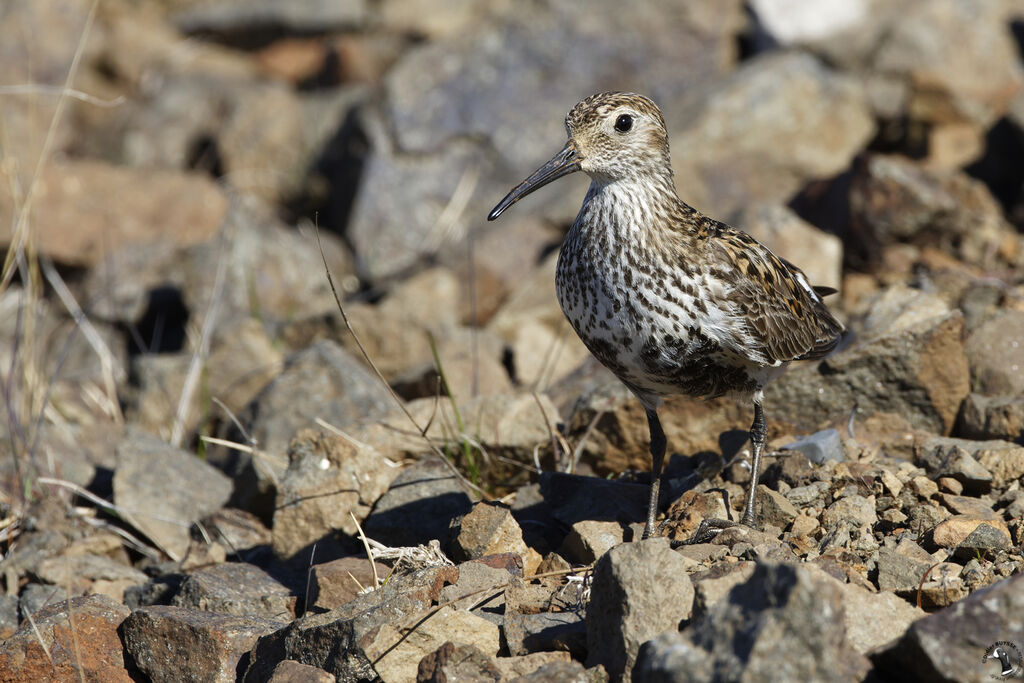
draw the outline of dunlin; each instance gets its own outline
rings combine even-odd
[[[592,180],[578,215],[563,244],[557,264],[556,285],[560,306],[586,347],[629,388],[644,405],[649,426],[652,478],[644,538],[654,535],[666,441],[657,412],[663,396],[674,394],[709,397],[732,393],[748,397],[753,403],[751,475],[741,522],[755,526],[754,502],[766,432],[763,407],[764,387],[789,361],[821,358],[835,348],[844,329],[821,300],[833,290],[813,287],[798,268],[777,256],[746,233],[704,215],[678,198],[673,178],[666,127],[660,110],[647,96],[609,91],[588,97],[572,108],[565,120],[569,141],[553,158],[516,187],[487,215],[492,221],[526,195],[560,177],[582,169]],[[699,538],[729,522],[709,519],[696,534]]]

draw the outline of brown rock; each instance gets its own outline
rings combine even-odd
[[[131,586],[146,583],[148,577],[143,573],[126,564],[107,557],[90,554],[72,555],[66,553],[62,556],[49,558],[41,562],[35,572],[40,579],[63,588],[70,586],[73,594],[104,594],[119,602],[123,602],[124,590]]]
[[[333,683],[337,680],[324,670],[292,660],[283,660],[273,670],[267,683]]]
[[[313,607],[324,610],[331,610],[347,603],[358,595],[365,589],[374,587],[374,574],[366,557],[345,557],[332,561],[315,565],[311,569],[311,583],[309,599]],[[382,582],[389,576],[391,569],[377,562],[376,569],[377,580]]]
[[[282,627],[285,623],[256,617],[221,614],[174,606],[149,606],[135,611],[126,619],[122,629],[125,649],[137,667],[155,683],[178,681],[184,679],[231,682],[236,680],[239,659],[252,648],[260,636],[273,632]]]
[[[1009,441],[1019,441],[1024,434],[1024,398],[1010,396],[988,397],[973,393],[965,400],[957,435],[972,439],[999,439]]]
[[[472,681],[500,681],[503,675],[496,666],[493,657],[488,656],[472,645],[456,645],[449,640],[435,651],[423,657],[419,662],[416,679],[417,683],[447,683],[459,680]]]
[[[982,524],[986,524],[1005,535],[1005,544],[1009,546],[1011,537],[1005,523],[1000,519],[982,518],[971,515],[954,515],[937,525],[932,533],[934,543],[940,547],[949,548],[954,548],[962,543]]]
[[[510,657],[500,657],[495,660],[495,664],[502,675],[502,680],[513,680],[520,676],[526,676],[536,671],[543,666],[555,663],[568,663],[572,661],[570,653],[562,650],[557,652],[539,652]]]
[[[624,539],[624,531],[622,525],[617,522],[593,520],[583,520],[573,524],[569,533],[565,538],[560,550],[560,554],[573,563],[587,565],[591,564],[613,547],[622,543]]]
[[[531,555],[522,537],[522,532],[509,507],[500,504],[481,502],[476,504],[471,512],[461,518],[455,531],[455,537],[451,547],[453,559],[460,561],[475,559],[490,555],[509,552],[518,553],[523,557],[525,569],[529,575],[534,572],[541,559],[535,552]]]
[[[160,242],[170,247],[200,243],[212,238],[220,227],[227,212],[227,200],[212,179],[205,175],[150,168],[145,174],[93,160],[66,160],[60,164],[48,164],[43,167],[30,221],[37,247],[56,261],[81,266],[92,266],[117,249],[129,243]],[[10,217],[14,211],[10,195],[6,188],[0,194],[0,216]],[[108,197],[117,197],[116,208],[108,201]]]
[[[202,568],[187,577],[172,601],[172,605],[241,616],[251,616],[284,621],[294,619],[296,599],[289,589],[258,567],[244,562],[230,562]]]
[[[33,618],[35,628],[26,620],[22,628],[0,643],[0,682],[11,683],[30,681],[104,681],[127,683],[135,679],[126,670],[118,628],[131,611],[106,595],[93,595],[54,604],[34,613]]]

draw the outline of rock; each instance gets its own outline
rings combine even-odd
[[[757,563],[750,561],[743,561],[733,564],[717,564],[708,570],[692,573],[690,577],[695,591],[693,617],[699,617],[707,613],[716,604],[727,597],[733,588],[749,580],[753,574]]]
[[[249,512],[235,508],[223,508],[202,522],[208,528],[218,541],[235,553],[271,544],[271,533],[257,516]]]
[[[263,31],[290,33],[330,32],[358,27],[366,20],[368,8],[365,0],[345,0],[341,2],[325,2],[321,0],[302,0],[283,6],[270,0],[254,2],[239,2],[235,0],[221,0],[213,3],[200,3],[175,16],[175,24],[184,33],[218,37],[229,42],[242,36]]]
[[[966,490],[973,492],[986,492],[992,486],[1002,488],[1024,474],[1024,446],[998,440],[984,441],[933,437],[918,445],[914,455],[929,471],[939,475],[948,474],[964,484]]]
[[[926,612],[889,592],[872,593],[861,587],[848,583],[840,583],[840,590],[843,596],[844,618],[848,642],[856,652],[866,655],[901,637],[912,623],[925,616]]]
[[[545,611],[533,614],[506,613],[503,625],[503,634],[510,653],[515,657],[541,651],[569,651],[574,657],[581,658],[585,656],[588,648],[587,637],[588,630],[580,611],[564,611],[558,612]]]
[[[758,519],[761,524],[774,526],[780,529],[787,529],[799,513],[792,503],[782,494],[772,490],[763,485],[758,485],[755,494],[755,506],[758,511]]]
[[[288,451],[289,465],[278,486],[274,516],[272,546],[275,553],[281,558],[291,558],[313,544],[339,531],[353,536],[357,531],[356,522],[364,519],[396,475],[398,470],[372,447],[352,440],[312,430],[302,430],[294,437]]]
[[[522,532],[509,507],[496,503],[480,502],[475,505],[471,511],[454,524],[451,531],[453,539],[450,545],[452,558],[457,561],[464,561],[504,552],[518,553],[525,562],[530,558],[530,562],[525,566],[527,573],[532,574],[541,559],[534,550],[531,556],[530,550],[523,541]]]
[[[601,666],[585,669],[578,661],[563,661],[545,664],[532,672],[512,679],[516,683],[606,683],[609,679],[608,675]]]
[[[362,593],[364,589],[372,589],[374,585],[374,573],[366,557],[344,557],[329,562],[313,565],[310,571],[310,582],[309,599],[312,606],[323,611],[328,611],[344,605]],[[390,574],[390,568],[377,562],[376,567],[377,581],[384,581]]]
[[[796,440],[782,447],[783,450],[797,451],[804,454],[809,461],[820,464],[829,459],[840,463],[844,458],[844,452],[840,435],[836,429],[827,429]]]
[[[204,568],[189,575],[184,581],[171,603],[176,606],[240,616],[251,616],[274,620],[285,621],[291,620],[295,615],[296,598],[290,590],[261,569],[251,564],[231,562]]]
[[[378,674],[372,662],[388,648],[397,644],[402,635],[397,629],[408,629],[424,618],[438,599],[443,586],[457,581],[458,571],[454,566],[428,568],[392,578],[378,590],[360,595],[343,606],[326,613],[308,615],[296,620],[282,629],[261,638],[254,648],[243,680],[250,682],[265,680],[280,661],[290,659],[322,669],[342,680],[374,679]],[[494,636],[494,651],[497,652],[497,628],[482,618],[463,613],[472,618],[471,624],[487,637]],[[413,678],[417,663],[425,653],[405,662],[409,681]],[[466,620],[461,617],[453,617],[452,628],[466,626]],[[422,645],[440,636],[431,628],[431,636],[416,642]],[[449,638],[438,639],[429,651],[433,651]],[[415,652],[403,648],[403,654],[412,656]],[[433,615],[423,623],[428,623],[439,615]],[[479,646],[479,640],[468,641]]]
[[[901,157],[873,155],[861,166],[854,177],[850,195],[851,219],[879,243],[884,244],[899,240],[922,246],[937,247],[967,263],[984,268],[996,266],[1000,260],[1000,252],[1017,240],[1014,230],[1005,220],[998,204],[983,184],[958,171],[940,171],[927,168]]]
[[[997,551],[1004,551],[1012,548],[1012,541],[1008,532],[1003,529],[1000,524],[986,522],[979,525],[965,538],[958,544],[955,550],[955,556],[961,559],[967,559],[981,557],[990,557],[995,555]]]
[[[408,627],[396,627],[389,623],[382,624],[379,632],[367,648],[367,652],[378,675],[387,683],[415,680],[419,662],[447,642],[451,642],[473,647],[487,658],[496,656],[499,649],[499,627],[485,619],[465,611],[443,608],[428,618]]]
[[[640,646],[656,634],[671,628],[677,628],[681,620],[689,618],[693,603],[693,588],[685,572],[686,564],[681,557],[671,550],[666,539],[650,539],[643,541],[619,545],[600,558],[595,566],[591,597],[586,614],[588,665],[602,664],[614,676],[628,680]]]
[[[773,421],[791,424],[796,430],[817,428],[821,423],[841,416],[845,419],[854,403],[858,403],[858,414],[892,413],[916,428],[947,434],[953,427],[960,404],[968,392],[968,372],[963,340],[963,320],[958,311],[942,318],[924,321],[911,327],[843,351],[817,364],[794,367],[771,383],[766,391],[766,403],[771,406]]]
[[[564,539],[560,552],[566,559],[575,564],[590,565],[612,548],[624,542],[623,526],[617,522],[589,520],[582,520],[573,524],[569,533]]]
[[[514,680],[520,677],[532,674],[540,668],[550,664],[567,664],[572,662],[570,654],[566,652],[538,652],[525,655],[509,657],[500,657],[494,661],[502,676],[502,680]]]
[[[839,237],[822,231],[803,220],[790,209],[778,204],[754,204],[743,211],[735,223],[780,257],[799,266],[814,285],[840,289],[843,254],[842,242]]]
[[[199,174],[153,169],[143,175],[96,160],[67,160],[59,164],[46,164],[40,178],[32,215],[33,234],[38,249],[58,262],[87,267],[98,263],[125,244],[145,242],[158,243],[165,249],[202,242],[213,238],[224,221],[228,205],[226,198],[212,180]],[[7,190],[0,192],[0,215],[13,216],[13,202]],[[118,210],[111,213],[109,205],[97,198],[119,196]],[[10,246],[5,239],[2,246]]]
[[[584,22],[575,6],[556,4],[527,13],[511,10],[468,31],[409,50],[386,76],[382,107],[364,117],[370,147],[348,231],[366,273],[374,279],[397,274],[428,254],[464,253],[453,246],[508,189],[555,152],[565,142],[560,122],[577,97],[567,100],[564,93],[591,94],[612,81],[624,89],[648,93],[666,105],[702,78],[726,71],[735,61],[733,37],[742,25],[741,3],[685,3],[665,8],[638,8],[623,17],[617,5],[603,0],[590,5]],[[536,194],[541,212],[558,220],[570,220],[578,208],[580,194],[565,192]],[[555,45],[575,45],[557,96],[539,87],[549,71]],[[613,46],[595,44],[589,37],[613,31],[618,37]],[[498,83],[504,84],[499,97],[484,95]],[[580,177],[577,188],[586,186]]]
[[[4,595],[0,597],[0,641],[5,640],[10,637],[17,631],[19,623],[18,607],[19,603],[19,599],[17,595]]]
[[[678,102],[669,104],[675,120],[685,122],[680,129],[669,123],[672,155],[682,199],[714,215],[729,216],[752,201],[779,203],[786,201],[809,180],[832,176],[845,169],[874,133],[874,125],[864,90],[852,79],[827,68],[809,54],[797,52],[778,52],[749,59],[729,76],[693,89]]]
[[[633,484],[584,476],[544,471],[539,476],[541,491],[545,501],[553,508],[552,514],[556,520],[570,527],[577,522],[585,520],[634,522],[645,518],[650,489],[648,485]]]
[[[195,456],[142,433],[129,431],[117,447],[117,465],[113,480],[114,503],[122,510],[122,516],[136,528],[142,531],[175,561],[181,560],[188,549],[190,541],[189,529],[192,523],[216,511],[226,503],[231,493],[231,481],[218,470]]]
[[[932,567],[920,588],[921,603],[924,608],[933,611],[949,606],[967,596],[969,592],[960,575],[962,567],[956,563],[944,562]]]
[[[267,683],[334,683],[335,678],[321,669],[290,660],[284,660],[275,667]]]
[[[392,547],[401,547],[425,544],[432,539],[446,541],[450,522],[454,519],[469,512],[472,504],[453,474],[445,465],[432,458],[427,458],[406,468],[392,481],[389,489],[379,498],[372,511],[363,524],[364,531],[371,538]]]
[[[421,659],[418,665],[416,679],[417,683],[446,683],[459,680],[474,681],[500,681],[502,676],[493,659],[472,645],[457,645],[448,640],[440,648]]]
[[[1010,396],[996,397],[988,397],[971,392],[964,402],[957,434],[965,438],[982,440],[995,439],[1020,442],[1024,439],[1024,398]]]
[[[971,332],[967,342],[967,353],[972,375],[972,388],[981,394],[990,395],[1021,396],[1024,392],[1024,342],[1024,311],[1010,310],[1000,312]]]
[[[874,496],[866,498],[858,495],[850,495],[837,500],[822,513],[821,520],[822,525],[827,529],[834,527],[839,524],[845,523],[855,527],[871,527],[877,522],[876,507]]]
[[[318,417],[343,430],[386,413],[393,405],[390,395],[379,379],[334,342],[322,340],[287,358],[282,372],[261,390],[242,417],[249,433],[267,457],[255,457],[234,452],[213,456],[237,480],[233,504],[257,512],[270,512],[260,509],[271,505],[270,500],[289,463],[284,457],[291,439],[302,428],[315,426],[314,420]]]
[[[240,660],[255,644],[259,637],[275,631],[283,626],[283,622],[256,617],[222,614],[181,607],[167,606],[150,606],[134,611],[124,621],[121,631],[126,651],[136,667],[154,683],[190,679],[228,682],[236,680],[236,670]]]
[[[980,518],[973,515],[954,515],[937,525],[932,532],[932,539],[937,546],[947,548],[954,548],[964,543],[982,526],[986,526],[990,529],[981,531],[976,539],[979,549],[987,549],[1006,548],[1011,544],[1011,538],[1009,532],[1004,522],[989,515]]]
[[[144,573],[111,558],[94,554],[72,555],[68,553],[63,556],[48,558],[40,563],[35,573],[41,579],[51,584],[65,588],[70,587],[73,594],[104,594],[122,603],[125,589],[131,586],[145,584],[148,578]]]
[[[985,681],[998,672],[995,664],[986,662],[982,659],[985,647],[1002,640],[1017,642],[1024,640],[1024,625],[1015,617],[1024,607],[1024,592],[1021,588],[1024,577],[1018,575],[976,591],[954,605],[914,622],[899,641],[873,657],[878,673],[883,676],[912,676],[919,680]]]
[[[878,572],[877,581],[880,590],[905,594],[916,592],[925,573],[934,562],[929,558],[923,559],[919,556],[912,557],[889,548],[880,548],[878,552],[877,567]]]
[[[866,675],[871,664],[849,644],[844,623],[843,591],[835,580],[803,565],[759,563],[750,579],[732,590],[727,600],[719,602],[705,615],[696,619],[681,633],[665,633],[641,649],[634,672],[635,680],[709,680],[716,678],[739,681],[832,679],[859,680]]]
[[[31,624],[27,619],[21,628],[0,643],[0,681],[4,682],[53,680],[58,681],[95,680],[127,683],[135,679],[127,671],[118,629],[131,611],[106,595],[91,595],[53,604],[35,613]]]
[[[459,570],[458,580],[453,584],[443,588],[440,595],[441,604],[450,605],[454,608],[467,610],[500,626],[503,619],[502,612],[507,610],[506,592],[510,586],[519,586],[523,585],[508,567],[498,567],[487,564],[490,558],[496,560],[501,556],[492,556],[478,560],[464,562],[458,566]],[[521,575],[521,564],[513,569]]]
[[[912,479],[910,483],[910,489],[921,499],[927,500],[938,494],[938,485],[930,479],[924,476],[917,476]]]

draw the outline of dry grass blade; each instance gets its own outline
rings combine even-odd
[[[360,538],[362,542],[371,568],[373,579],[373,586],[374,590],[380,587],[379,578],[376,569],[376,565],[369,544],[368,540],[359,522],[351,511],[348,511],[356,527]]]
[[[66,96],[88,104],[103,108],[113,108],[119,106],[127,101],[126,96],[118,96],[109,100],[100,98],[81,91],[69,88],[42,84],[16,84],[14,85],[0,85],[0,95],[32,95],[39,94],[57,96]]]
[[[50,661],[51,665],[53,665],[53,659],[49,649],[45,643],[31,612],[26,611],[26,617],[29,622],[37,641]]]
[[[478,486],[467,479],[448,459],[441,450],[428,435],[426,429],[421,427],[405,405],[404,401],[397,395],[370,356],[351,323],[338,294],[320,239],[318,225],[315,229],[315,234],[326,275],[332,294],[347,330],[352,336],[363,357],[403,413],[418,431],[420,435],[427,443],[431,450],[463,485],[484,499],[490,499],[489,495]]]

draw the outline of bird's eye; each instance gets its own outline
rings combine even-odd
[[[622,114],[617,117],[614,127],[619,133],[626,133],[632,128],[633,122],[633,117],[627,114]]]

